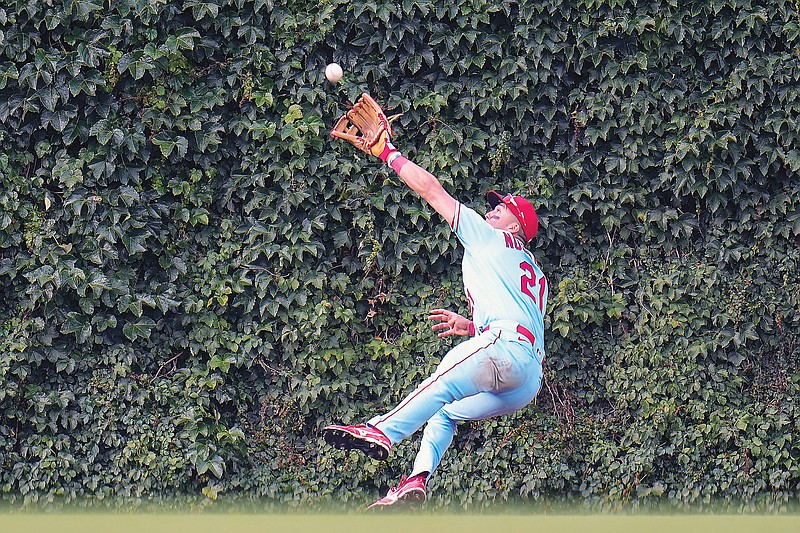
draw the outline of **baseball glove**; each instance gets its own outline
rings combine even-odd
[[[397,114],[387,118],[379,104],[365,92],[350,110],[337,121],[330,133],[332,137],[346,140],[362,151],[379,157],[393,137],[394,133],[391,123],[402,115]]]

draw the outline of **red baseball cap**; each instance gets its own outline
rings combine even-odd
[[[491,189],[486,195],[486,199],[492,208],[503,202],[515,216],[522,227],[527,242],[529,242],[536,236],[538,229],[538,217],[534,208],[529,201],[522,197],[508,194],[504,196]]]

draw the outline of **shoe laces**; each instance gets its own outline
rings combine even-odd
[[[400,490],[405,484],[408,479],[408,477],[406,476],[402,476],[397,486],[391,487],[389,491],[389,495],[394,494],[400,491]]]

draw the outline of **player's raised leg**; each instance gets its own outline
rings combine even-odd
[[[530,403],[539,391],[542,376],[540,367],[522,386],[503,393],[483,392],[446,405],[430,418],[424,429],[421,443],[410,476],[402,478],[399,485],[390,489],[387,495],[372,504],[370,508],[394,506],[398,504],[417,503],[425,501],[425,484],[429,475],[437,469],[444,454],[452,442],[458,422],[469,420],[478,420],[506,414],[522,408]]]
[[[445,356],[435,372],[410,394],[394,409],[385,415],[373,417],[367,424],[348,425],[330,425],[323,428],[323,437],[328,444],[339,449],[358,450],[373,458],[382,460],[387,458],[393,444],[410,435],[420,427],[445,404],[465,396],[475,394],[479,392],[470,376],[475,370],[476,360],[488,345],[495,344],[492,340],[475,338],[456,347]]]
[[[397,442],[411,435],[445,406],[485,392],[504,394],[525,387],[541,373],[541,366],[533,360],[527,343],[513,342],[516,337],[505,332],[492,330],[456,346],[444,357],[436,371],[392,410],[386,414],[374,417],[368,421],[369,425],[379,430],[393,442]],[[479,415],[474,418],[484,418],[492,415],[488,410],[486,415]]]

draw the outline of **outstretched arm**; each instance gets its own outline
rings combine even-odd
[[[393,129],[391,123],[401,115],[396,115],[387,118],[380,106],[375,100],[365,93],[345,115],[341,117],[331,131],[331,136],[345,140],[364,152],[378,157],[393,168],[404,182],[438,212],[451,226],[455,223],[454,219],[457,203],[443,188],[435,176],[404,157],[400,153],[392,144]]]
[[[442,186],[435,176],[423,168],[400,155],[397,156],[390,165],[404,182],[421,197],[452,226],[454,222],[457,202]]]

